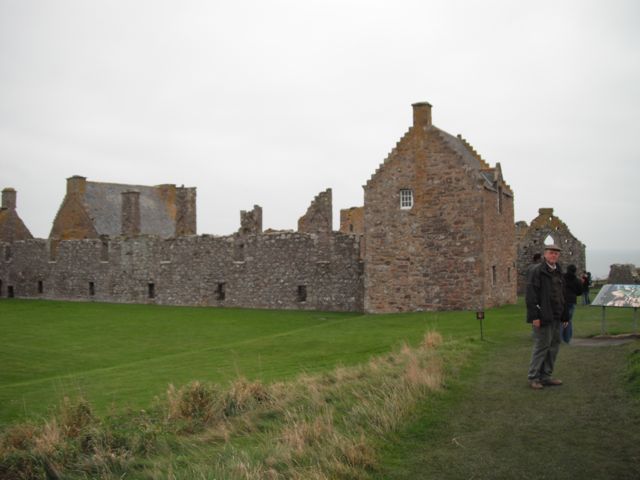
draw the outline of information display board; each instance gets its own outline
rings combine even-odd
[[[620,284],[608,284],[603,286],[591,304],[593,306],[602,306],[602,311],[601,332],[603,335],[606,331],[606,320],[605,311],[607,307],[622,308],[634,308],[634,333],[637,334],[637,310],[640,306],[640,285]]]

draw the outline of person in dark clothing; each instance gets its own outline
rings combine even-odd
[[[571,264],[567,266],[567,270],[564,276],[564,293],[567,312],[567,326],[562,329],[561,336],[563,341],[568,344],[571,340],[573,331],[572,326],[572,319],[576,308],[577,298],[583,292],[582,281],[576,275],[577,269],[575,265]]]
[[[527,322],[532,323],[534,331],[534,344],[528,374],[528,378],[531,388],[538,390],[548,386],[555,386],[562,385],[562,381],[552,377],[560,343],[560,324],[565,327],[567,323],[564,294],[564,277],[557,262],[561,251],[560,247],[553,245],[546,245],[543,253],[544,261],[532,269],[526,292]]]
[[[590,304],[589,290],[592,284],[591,272],[584,271],[581,277],[582,283],[583,306]]]

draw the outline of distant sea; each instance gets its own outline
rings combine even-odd
[[[595,249],[591,249],[587,248],[586,255],[587,271],[591,271],[593,279],[606,279],[609,274],[611,264],[632,264],[640,268],[640,249],[617,250]]]

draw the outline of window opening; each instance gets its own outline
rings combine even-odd
[[[95,294],[95,283],[93,282],[89,282],[89,294],[90,296],[94,296]]]
[[[0,278],[0,297],[2,297],[3,293],[3,292],[2,288],[3,284],[2,280]]]
[[[155,298],[155,284],[153,283],[148,283],[148,298],[152,299]]]
[[[216,293],[216,300],[221,301],[225,300],[226,296],[226,283],[222,282],[217,283]]]
[[[494,285],[495,286],[497,282],[497,269],[495,265],[493,266],[492,267],[492,285]]]
[[[413,193],[411,189],[401,189],[400,192],[400,205],[401,209],[408,209],[412,208],[413,204]]]
[[[99,239],[101,239],[100,254],[100,261],[108,261],[109,259],[109,248],[108,237],[104,235]]]
[[[7,294],[8,298],[14,298],[14,287],[11,285],[10,284],[7,288]]]
[[[307,298],[307,286],[305,285],[299,285],[297,288],[297,301],[300,302],[306,302]]]
[[[554,239],[551,235],[547,235],[547,236],[544,241],[544,244],[547,245],[555,244],[555,240]]]
[[[42,294],[43,292],[43,281],[39,280],[37,283],[37,288],[38,294]]]

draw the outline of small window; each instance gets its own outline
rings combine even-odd
[[[400,192],[400,205],[401,209],[409,209],[413,207],[413,191],[410,189],[401,189]]]
[[[220,282],[217,284],[216,293],[216,300],[221,301],[225,300],[226,296],[226,285],[224,282]]]
[[[3,284],[2,280],[0,278],[0,297],[2,297],[3,293],[3,292],[2,288]]]
[[[93,282],[89,282],[89,294],[90,296],[94,296],[95,294],[95,283]]]
[[[492,267],[492,285],[494,285],[494,287],[497,283],[497,269],[495,265],[493,266]]]
[[[148,298],[152,299],[155,298],[155,284],[153,283],[148,283]]]
[[[37,283],[37,288],[38,294],[42,294],[43,292],[43,281],[39,280]]]
[[[511,267],[508,267],[507,274],[507,281],[510,282],[511,282]]]
[[[300,302],[306,302],[307,298],[307,289],[306,285],[299,285],[297,289],[297,301]]]
[[[11,285],[10,284],[7,288],[7,294],[8,298],[14,298],[14,287]]]

